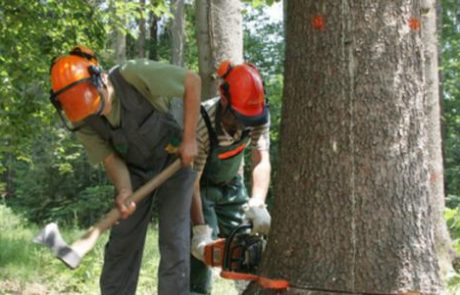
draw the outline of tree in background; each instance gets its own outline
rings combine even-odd
[[[287,2],[285,82],[282,117],[280,163],[276,186],[276,197],[272,228],[261,271],[262,275],[271,278],[286,278],[292,285],[289,294],[324,294],[330,292],[378,293],[387,294],[413,292],[439,294],[441,288],[438,265],[434,244],[432,208],[430,204],[428,158],[424,145],[427,137],[424,113],[424,91],[423,50],[421,42],[419,2],[410,0],[386,1],[328,1],[300,0]]]
[[[171,0],[171,12],[173,16],[172,24],[170,29],[171,35],[171,63],[180,66],[184,66],[184,58],[185,26],[185,5],[184,0]]]
[[[452,244],[444,217],[445,203],[444,187],[443,166],[442,140],[441,131],[441,104],[439,92],[439,81],[438,50],[439,46],[437,28],[437,4],[435,0],[427,0],[421,2],[421,24],[422,40],[424,48],[425,89],[426,93],[425,105],[427,136],[427,140],[426,144],[428,152],[429,162],[430,184],[430,203],[433,209],[433,215],[435,218],[433,221],[435,228],[434,232],[436,244],[436,250],[439,260],[439,264],[442,278],[447,278],[450,274],[454,272],[452,265],[453,258],[455,253],[451,245]]]
[[[241,4],[240,0],[196,0],[196,26],[198,50],[199,71],[202,81],[202,95],[203,99],[208,99],[216,96],[218,92],[215,72],[222,61],[228,59],[237,65],[243,61],[243,42]]]

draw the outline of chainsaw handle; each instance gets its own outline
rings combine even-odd
[[[225,270],[232,270],[230,269],[231,263],[231,258],[232,256],[230,252],[230,248],[233,241],[237,233],[243,230],[250,229],[252,228],[252,224],[242,224],[233,230],[229,236],[226,240],[224,251],[225,255],[223,264],[222,269]]]

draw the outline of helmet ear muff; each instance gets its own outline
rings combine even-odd
[[[228,82],[223,82],[220,87],[222,93],[228,100],[230,97],[230,84],[229,86]]]
[[[233,68],[233,64],[228,60],[226,60],[222,62],[217,71],[217,74],[220,78],[225,79],[232,70]]]
[[[99,67],[94,65],[90,65],[88,68],[91,78],[91,82],[95,87],[99,89],[105,86],[104,85],[102,78],[102,69]]]
[[[222,95],[227,101],[228,105],[231,105],[230,84],[229,86],[228,82],[224,81],[220,86],[220,90]]]
[[[93,61],[98,64],[98,59],[94,53],[90,50],[86,48],[79,46],[77,46],[73,48],[69,53],[71,55],[79,56],[86,59],[90,61]]]

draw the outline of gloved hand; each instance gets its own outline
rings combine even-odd
[[[271,217],[266,207],[265,203],[261,200],[257,198],[251,198],[248,202],[243,208],[246,216],[246,219],[252,223],[253,227],[251,232],[267,235],[270,229]]]
[[[204,249],[206,245],[207,244],[212,242],[213,241],[212,236],[212,228],[205,224],[206,225],[199,225],[193,226],[192,230],[193,234],[191,245],[191,251],[193,256],[198,259],[202,261],[204,261]]]

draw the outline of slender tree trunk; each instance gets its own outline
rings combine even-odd
[[[451,241],[445,220],[443,214],[445,208],[444,193],[443,161],[442,146],[439,86],[438,49],[438,44],[436,14],[436,0],[424,0],[422,3],[422,37],[424,46],[426,94],[426,125],[428,134],[427,145],[429,158],[430,180],[430,184],[433,212],[433,220],[436,246],[436,250],[438,255],[441,273],[442,278],[447,277],[448,273],[453,271],[452,262],[454,251],[451,246]]]
[[[368,0],[289,0],[287,10],[285,80],[283,103],[279,173],[275,182],[276,196],[272,228],[260,272],[265,277],[287,279],[292,284],[287,294],[342,294],[348,292],[360,294],[404,294],[410,291],[417,293],[439,294],[441,290],[433,230],[433,217],[430,209],[429,178],[424,109],[424,83],[423,56],[419,23],[420,17],[419,1],[411,0],[380,1]]]
[[[239,0],[196,0],[196,23],[200,74],[202,81],[202,95],[204,99],[208,99],[217,95],[217,83],[215,73],[219,65],[223,60],[228,59],[237,64],[243,62],[243,42],[242,25],[241,4]]]
[[[116,28],[111,35],[111,48],[112,48],[115,55],[115,59],[117,64],[125,63],[126,59],[126,33],[121,30],[117,28]],[[109,1],[110,8],[109,9],[112,14],[115,15],[117,14],[116,7],[114,1]]]
[[[115,41],[114,46],[115,56],[117,64],[125,63],[126,59],[126,34],[123,32],[117,31],[115,34]]]
[[[150,19],[149,40],[149,47],[148,45],[149,51],[149,59],[154,60],[158,60],[158,49],[157,51],[158,43],[158,39],[157,35],[158,27],[158,22],[159,20],[157,16],[151,12],[150,13]],[[151,1],[154,2],[154,0]]]
[[[180,66],[184,66],[184,51],[185,29],[184,0],[171,0],[171,11],[174,17],[171,28],[171,48],[172,52],[171,57],[171,63]]]
[[[145,53],[146,30],[145,13],[145,7],[146,1],[144,0],[140,0],[140,6],[139,8],[140,16],[138,20],[139,34],[137,42],[137,51],[138,57],[143,58],[146,56]]]

